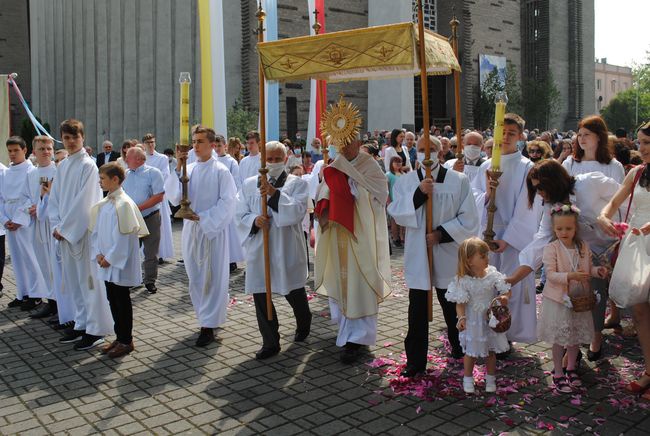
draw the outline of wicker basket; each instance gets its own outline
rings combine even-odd
[[[596,304],[596,298],[594,294],[591,290],[590,286],[586,286],[581,282],[571,281],[569,288],[569,297],[571,301],[573,311],[578,313],[592,311]]]
[[[511,324],[511,314],[507,306],[501,305],[498,298],[494,298],[491,302],[489,307],[487,311],[487,316],[488,322],[492,313],[497,320],[497,324],[495,327],[491,327],[494,332],[501,333],[506,332],[510,328]]]

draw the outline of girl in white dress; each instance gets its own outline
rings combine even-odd
[[[644,163],[629,172],[622,186],[609,203],[602,211],[598,219],[600,225],[607,233],[613,236],[617,233],[611,220],[616,211],[628,198],[633,191],[634,193],[630,206],[630,217],[629,225],[631,233],[644,236],[646,244],[646,249],[650,254],[650,202],[650,120],[641,126],[637,133],[639,142],[639,147]],[[637,380],[633,381],[627,386],[627,390],[634,393],[643,394],[643,399],[650,400],[650,301],[632,306],[633,318],[645,363],[645,373]],[[638,265],[632,267],[641,268],[648,266]]]
[[[492,266],[488,266],[489,246],[479,238],[474,237],[466,240],[459,246],[457,275],[449,285],[445,296],[448,301],[455,302],[458,320],[459,340],[465,354],[464,361],[464,367],[463,388],[466,393],[474,393],[473,369],[476,359],[480,357],[486,357],[487,374],[485,378],[486,392],[496,392],[496,353],[502,353],[509,349],[508,341],[505,333],[496,333],[488,324],[487,311],[492,300],[498,295],[502,304],[507,304],[510,287],[504,280],[505,276],[499,272]]]

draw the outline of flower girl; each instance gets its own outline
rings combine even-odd
[[[497,333],[489,326],[487,313],[493,299],[499,295],[502,304],[507,304],[510,285],[503,281],[505,277],[492,266],[488,266],[489,246],[479,238],[469,238],[460,245],[458,253],[458,263],[457,276],[449,285],[446,295],[447,300],[456,303],[456,308],[460,343],[465,353],[464,366],[463,388],[466,393],[474,393],[474,387],[473,370],[476,359],[480,357],[486,357],[487,374],[485,378],[486,392],[496,392],[496,353],[506,352],[510,348],[505,333]]]

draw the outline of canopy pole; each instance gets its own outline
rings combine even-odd
[[[260,154],[261,166],[259,172],[260,174],[261,184],[267,183],[266,152],[266,128],[265,81],[262,63],[259,61],[259,93],[260,135]],[[271,290],[271,283],[269,253],[269,231],[268,227],[263,227],[263,246],[266,299],[267,319],[272,322],[273,318]],[[265,14],[260,0],[256,16],[258,20],[258,27],[257,31],[258,43],[264,42],[264,26]],[[267,195],[261,195],[261,214],[264,218],[268,218],[267,209]]]
[[[454,86],[455,100],[456,126],[457,151],[456,158],[461,161],[464,157],[463,151],[462,130],[462,117],[461,110],[460,87],[460,71],[456,70],[453,70]],[[450,22],[452,34],[451,42],[453,51],[460,66],[460,63],[458,45],[458,27],[460,23],[455,14]]]
[[[323,157],[323,162],[324,166],[327,166],[329,159],[329,152],[327,144],[324,143],[326,139],[321,128],[321,119],[319,118],[317,121],[317,127],[321,133],[322,142],[321,143],[321,150]],[[324,80],[316,79],[316,83],[318,96],[318,100],[320,103],[320,116],[321,118],[326,109],[326,103],[324,100],[323,85]],[[313,28],[315,35],[318,35],[322,27],[318,19],[319,12],[318,9],[314,9],[314,16],[315,16]]]
[[[425,33],[424,29],[422,0],[417,0],[419,45],[418,50],[419,54],[420,74],[422,100],[425,155],[425,159],[423,163],[425,167],[425,176],[428,180],[432,178],[432,168],[430,134],[427,70],[425,48]],[[428,321],[432,323],[433,317],[433,247],[427,244],[427,251],[429,275],[429,282],[430,284],[427,295],[427,303]],[[432,233],[432,206],[433,200],[430,194],[427,199],[426,220],[426,234]]]

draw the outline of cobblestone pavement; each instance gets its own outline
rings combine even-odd
[[[232,275],[228,323],[218,331],[218,342],[205,349],[194,348],[197,326],[186,289],[187,281],[182,264],[174,262],[162,265],[157,295],[148,295],[144,290],[133,292],[136,352],[117,361],[99,355],[97,350],[75,352],[70,345],[58,344],[59,333],[49,328],[44,322],[27,318],[25,312],[6,308],[14,293],[12,266],[5,268],[5,293],[0,302],[0,433],[37,435],[53,433],[88,434],[284,434],[485,434],[506,432],[576,434],[584,433],[646,435],[650,432],[648,405],[622,393],[621,383],[640,372],[640,354],[635,339],[611,334],[607,336],[606,358],[597,365],[583,363],[582,372],[586,388],[572,395],[558,396],[549,391],[550,352],[544,344],[517,347],[511,359],[500,365],[498,394],[485,395],[479,370],[478,394],[467,398],[460,387],[461,363],[446,359],[441,311],[436,308],[430,331],[432,339],[428,376],[410,383],[396,376],[403,362],[403,339],[406,329],[408,295],[402,278],[402,250],[393,252],[393,295],[380,307],[378,344],[355,366],[340,364],[326,299],[315,296],[309,301],[315,318],[308,342],[294,345],[290,308],[283,298],[275,298],[281,323],[282,353],[262,363],[252,357],[261,344],[251,299],[243,294],[243,270]],[[177,250],[180,224],[174,224]]]

